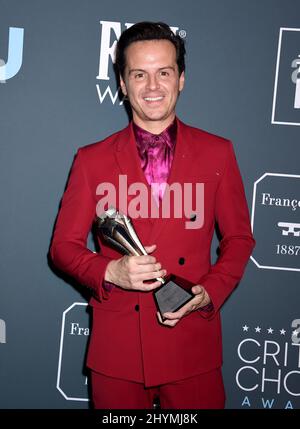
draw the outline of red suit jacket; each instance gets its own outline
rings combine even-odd
[[[99,184],[109,182],[118,187],[119,175],[127,175],[128,185],[141,181],[150,190],[142,171],[132,128],[132,124],[102,141],[79,149],[73,165],[57,221],[51,247],[51,256],[56,266],[74,277],[82,284],[90,288],[93,296],[89,304],[93,307],[93,322],[87,361],[87,365],[94,370],[109,376],[145,383],[148,387],[182,379],[220,367],[222,363],[222,341],[219,309],[242,277],[245,267],[255,243],[250,228],[249,215],[242,181],[230,141],[186,125],[177,119],[177,143],[168,183],[204,183],[204,222],[202,227],[197,229],[186,229],[187,218],[142,218],[132,219],[134,228],[144,245],[157,244],[154,255],[167,271],[204,286],[213,302],[214,312],[205,318],[203,312],[196,311],[183,318],[173,329],[158,324],[153,292],[126,291],[118,287],[107,293],[102,287],[105,270],[109,260],[122,257],[118,252],[100,240],[101,252],[96,254],[86,248],[88,234],[95,219],[97,203],[101,197],[95,193]],[[220,253],[217,263],[212,266],[210,255],[211,243],[216,222],[221,234]],[[135,196],[127,196],[128,203]]]

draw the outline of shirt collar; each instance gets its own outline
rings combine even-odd
[[[175,117],[173,122],[164,130],[159,134],[154,134],[143,129],[133,122],[133,128],[138,149],[141,154],[148,149],[150,144],[152,145],[156,143],[157,144],[165,143],[173,151],[176,143],[177,129],[177,122]]]

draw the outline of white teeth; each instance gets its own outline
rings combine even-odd
[[[144,100],[149,101],[158,101],[163,99],[163,97],[145,97]]]

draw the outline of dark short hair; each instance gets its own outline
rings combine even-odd
[[[116,53],[116,59],[115,63],[121,76],[124,77],[124,73],[126,65],[126,50],[130,44],[140,41],[155,40],[169,40],[174,46],[176,50],[176,60],[180,76],[185,69],[185,54],[186,52],[183,40],[179,36],[174,34],[168,25],[162,22],[153,22],[143,21],[135,24],[122,33],[117,44]]]

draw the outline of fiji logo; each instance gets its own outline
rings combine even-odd
[[[0,59],[0,83],[5,83],[9,79],[13,77],[18,73],[20,69],[22,64],[23,52],[24,30],[23,28],[10,27],[9,31],[8,52],[7,63]]]
[[[109,21],[100,21],[101,31],[101,38],[99,58],[99,67],[96,79],[101,83],[97,83],[96,86],[98,97],[101,104],[108,98],[114,104],[120,99],[119,105],[123,105],[124,97],[119,88],[115,88],[115,83],[111,84],[105,87],[107,81],[110,81],[111,77],[115,77],[114,69],[115,59],[115,50],[117,42],[122,32],[123,25],[121,22]],[[178,31],[180,27],[169,27],[176,35],[176,31],[180,37],[185,38],[186,36],[186,31],[182,30]],[[130,23],[124,23],[124,30],[129,28],[134,24]],[[113,79],[114,83],[115,79]]]

